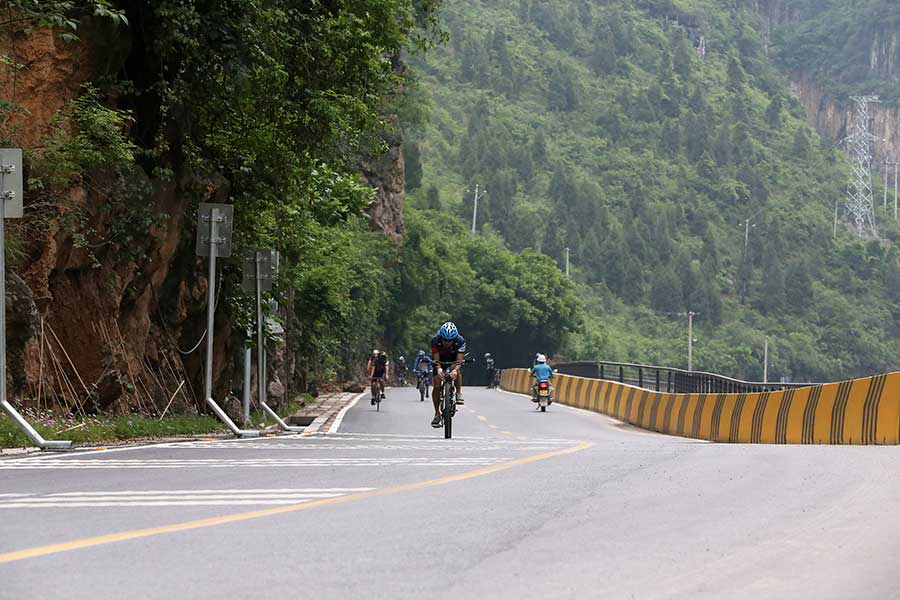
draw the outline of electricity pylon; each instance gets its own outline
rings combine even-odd
[[[851,174],[848,183],[847,201],[845,206],[847,214],[860,237],[872,236],[876,238],[878,234],[874,216],[871,172],[872,152],[872,144],[877,138],[870,132],[870,118],[869,105],[880,102],[878,96],[852,96],[856,109],[850,135],[846,138],[847,146],[852,162]]]

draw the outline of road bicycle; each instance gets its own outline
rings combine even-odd
[[[452,436],[452,420],[455,415],[457,398],[456,389],[456,380],[447,373],[443,379],[440,395],[441,403],[441,416],[443,421],[444,433],[444,438],[449,440]],[[446,371],[454,366],[469,363],[473,363],[475,359],[464,359],[462,360],[447,362],[439,361],[435,363]]]
[[[371,377],[371,388],[372,398],[376,407],[376,411],[380,411],[380,404],[384,394],[384,380],[380,377]]]
[[[416,371],[417,382],[416,386],[419,392],[420,396],[420,401],[424,401],[428,395],[429,389],[429,378],[430,374],[426,371],[419,370],[421,371]]]

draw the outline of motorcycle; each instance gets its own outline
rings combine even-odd
[[[536,386],[535,390],[536,394],[532,401],[538,404],[538,407],[541,412],[545,412],[548,406],[553,403],[553,389],[548,381],[540,381]]]
[[[496,387],[495,382],[497,370],[492,366],[487,367],[487,379],[488,385],[486,386],[490,389],[494,389]]]

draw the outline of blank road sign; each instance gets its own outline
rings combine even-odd
[[[6,218],[21,218],[23,214],[23,184],[22,161],[22,150],[18,148],[5,148],[0,150],[0,170],[4,171],[0,177],[2,181],[2,189],[0,189],[0,195],[7,198],[4,205],[4,214]]]
[[[218,209],[218,216],[215,245],[217,257],[230,257],[233,219],[233,205],[206,203],[201,203],[198,212],[196,255],[203,257],[210,256],[210,219],[213,208]]]
[[[273,281],[273,265],[275,261],[275,252],[270,249],[262,249],[246,255],[243,260],[242,287],[245,291],[252,292],[256,292],[257,266],[257,256],[259,259],[259,280],[260,291],[268,291],[272,289]]]

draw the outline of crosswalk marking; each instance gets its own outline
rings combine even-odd
[[[0,499],[0,509],[43,508],[75,508],[213,506],[290,505],[374,490],[364,486],[363,488],[321,488],[230,490],[160,490],[71,492],[47,494],[22,494],[14,498],[7,494],[7,499]]]

